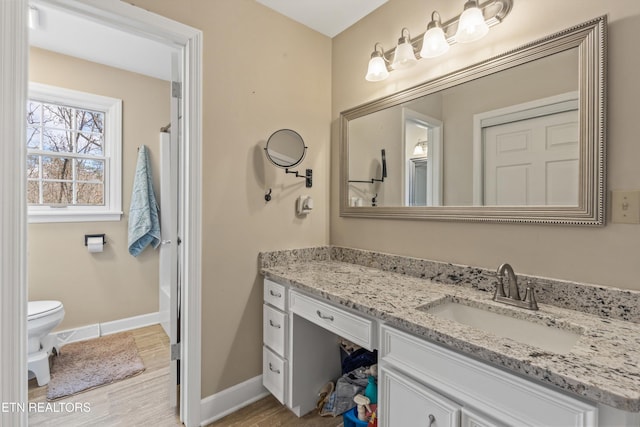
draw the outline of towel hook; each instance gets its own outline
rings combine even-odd
[[[271,201],[272,197],[271,195],[272,191],[272,188],[269,188],[269,192],[266,194],[265,194],[264,198],[266,202],[267,202]]]

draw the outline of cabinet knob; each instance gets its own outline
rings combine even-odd
[[[278,298],[282,297],[282,294],[278,292],[273,291],[275,290],[270,290],[270,294],[275,297]]]
[[[429,422],[428,427],[432,427],[436,420],[434,415],[433,414],[429,414],[428,417]]]
[[[269,363],[269,369],[273,372],[277,374],[280,374],[280,370],[279,369],[275,369],[272,364],[273,363]]]
[[[274,327],[275,328],[280,329],[282,325],[274,323],[273,320],[269,320],[270,326]]]
[[[321,319],[326,320],[333,321],[334,319],[334,317],[330,315],[323,315],[321,311],[319,310],[317,310],[317,314]]]

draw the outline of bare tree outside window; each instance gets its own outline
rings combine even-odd
[[[84,206],[104,206],[105,176],[104,129],[105,113],[62,105],[30,100],[27,105],[27,202],[31,205],[67,206],[71,205]]]

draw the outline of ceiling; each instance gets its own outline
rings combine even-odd
[[[38,11],[39,25],[29,30],[30,45],[67,55],[146,75],[165,80],[171,80],[171,54],[175,50],[167,45],[108,26],[51,6],[42,2],[33,1],[33,7]]]
[[[79,16],[40,0],[32,0],[30,5],[37,10],[38,26],[29,30],[30,44],[40,48],[165,80],[171,80],[171,54],[176,51],[171,47]],[[388,0],[255,0],[258,2],[288,17],[329,37],[333,37],[388,1]]]
[[[364,17],[388,1],[389,0],[255,0],[258,2],[290,18],[327,36],[332,38]]]

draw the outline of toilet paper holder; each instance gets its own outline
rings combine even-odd
[[[104,233],[102,234],[85,234],[84,237],[84,245],[87,246],[88,246],[88,239],[90,238],[101,237],[103,245],[106,244],[106,238]]]

